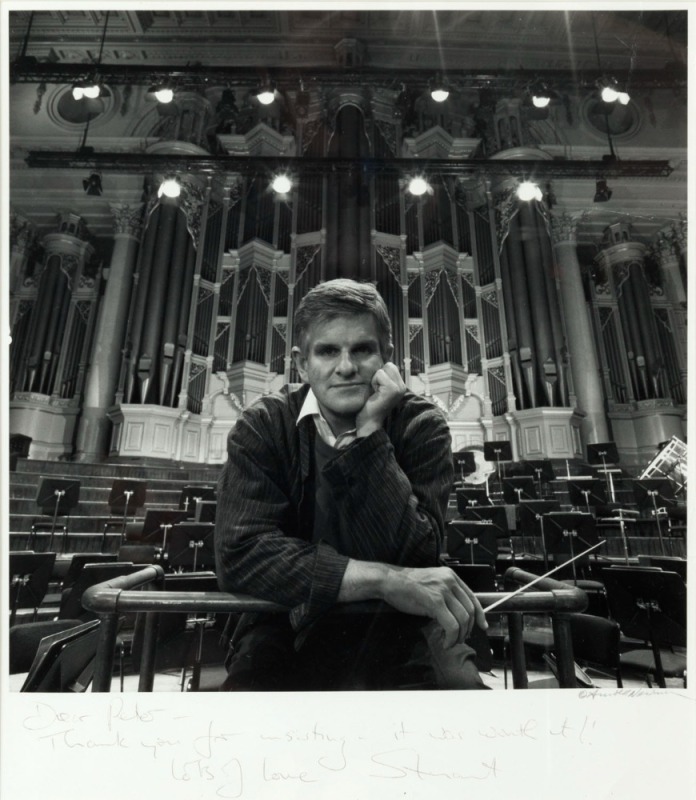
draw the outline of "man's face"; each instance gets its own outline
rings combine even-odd
[[[297,348],[293,349],[296,365],[303,380],[309,384],[316,396],[323,415],[336,435],[355,427],[355,418],[373,391],[371,383],[373,374],[385,364],[380,348],[375,317],[370,314],[341,316],[311,325],[308,332],[303,353]]]

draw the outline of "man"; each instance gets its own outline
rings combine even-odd
[[[444,518],[453,476],[450,435],[445,419],[433,403],[408,391],[392,358],[391,329],[386,306],[374,286],[340,278],[318,285],[306,295],[296,310],[294,360],[304,384],[261,399],[241,416],[228,437],[228,459],[219,482],[215,540],[220,589],[244,592],[288,606],[290,613],[243,619],[235,635],[226,689],[368,689],[431,685],[436,687],[483,688],[466,641],[475,623],[486,629],[484,614],[474,594],[450,569],[438,566],[444,531]]]

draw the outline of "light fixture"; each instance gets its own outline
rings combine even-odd
[[[256,100],[263,105],[269,105],[273,103],[276,96],[275,87],[272,83],[268,82],[259,87],[256,93]]]
[[[82,180],[84,190],[87,195],[96,196],[101,196],[103,192],[100,173],[95,172],[91,172],[88,178]]]
[[[604,78],[599,82],[598,86],[600,90],[601,99],[606,103],[613,103],[617,102],[622,105],[627,105],[630,101],[630,97],[628,93],[622,90],[615,78]]]
[[[278,194],[285,194],[289,193],[292,187],[292,180],[285,174],[279,174],[274,177],[271,185],[273,190]]]
[[[181,192],[181,186],[176,178],[166,178],[160,185],[158,192],[158,197],[162,197],[163,195],[170,198],[175,198],[179,196]]]
[[[430,95],[433,101],[440,103],[445,102],[449,96],[450,92],[449,88],[445,81],[438,75],[436,78],[430,81]]]
[[[530,91],[531,100],[534,107],[539,109],[543,109],[548,107],[552,99],[552,93],[548,86],[542,81],[537,81],[531,86]]]
[[[519,183],[516,193],[519,199],[526,202],[529,202],[533,200],[541,201],[543,198],[543,194],[537,183],[530,181],[523,181]]]
[[[433,194],[432,188],[426,179],[421,176],[415,176],[410,179],[407,188],[410,193],[415,196],[421,196],[427,193]]]
[[[72,87],[72,95],[75,100],[80,100],[84,98],[93,99],[98,98],[102,90],[96,80],[82,80],[74,83]]]
[[[172,102],[174,95],[174,89],[169,85],[165,83],[161,84],[152,85],[148,90],[148,95],[152,95],[159,103],[166,104]]]
[[[612,190],[609,188],[605,179],[597,179],[594,200],[595,203],[600,202],[606,202],[610,200],[612,195]]]

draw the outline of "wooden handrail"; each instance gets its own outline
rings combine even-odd
[[[115,578],[89,588],[82,596],[82,606],[98,615],[101,621],[92,692],[109,692],[111,682],[119,614],[147,612],[146,626],[139,691],[151,691],[153,684],[157,622],[160,613],[235,613],[254,612],[279,613],[288,611],[287,607],[241,593],[169,591],[165,590],[165,573],[160,565],[151,565],[131,574]],[[553,617],[559,667],[559,683],[563,686],[575,686],[573,658],[567,614],[585,610],[588,596],[581,589],[546,577],[537,583],[534,591],[520,593],[493,609],[492,615],[508,615],[514,675],[524,668],[520,615],[524,613],[550,613]],[[505,573],[505,585],[527,583],[538,577],[512,566]],[[352,613],[351,609],[390,608],[374,602],[336,606],[338,613]],[[501,599],[501,593],[488,592],[476,594],[483,609]],[[518,674],[515,687],[526,687],[526,669],[524,675]],[[147,591],[141,588],[153,583],[159,588]]]

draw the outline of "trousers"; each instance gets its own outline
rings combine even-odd
[[[233,648],[227,661],[228,675],[221,687],[222,691],[343,691],[461,689],[486,689],[475,662],[476,650],[464,642],[448,649],[443,646],[441,630],[437,623],[418,617],[393,612],[386,614],[328,615],[316,624],[298,647],[296,634],[285,615],[269,615],[235,637]]]

